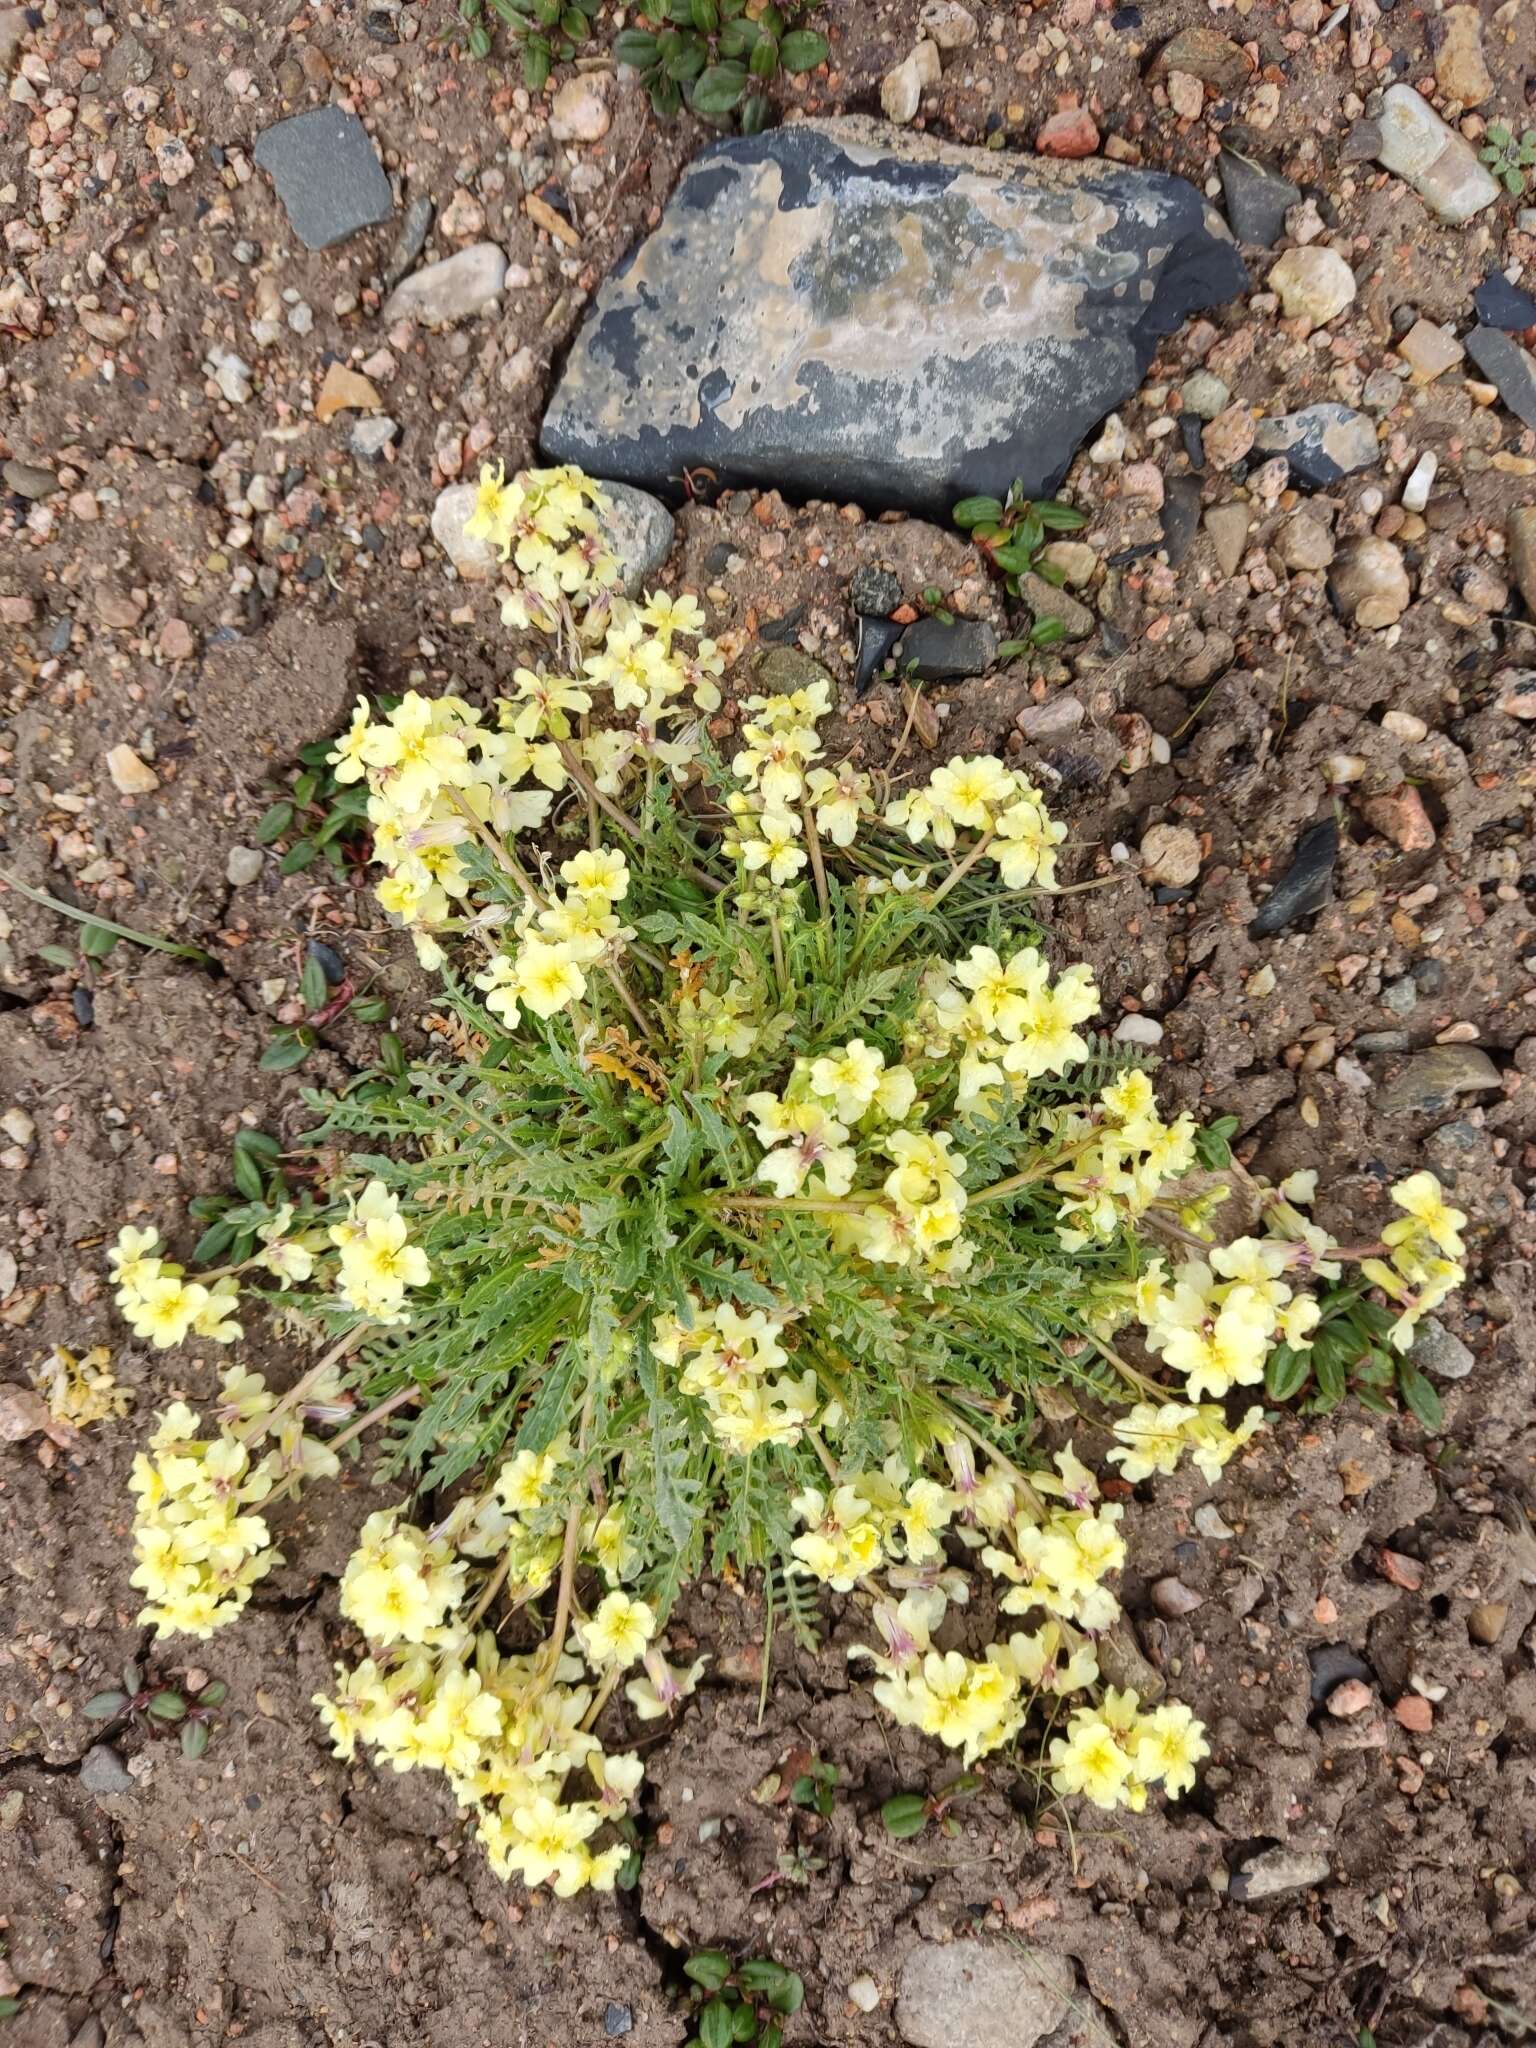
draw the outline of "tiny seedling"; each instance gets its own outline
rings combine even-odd
[[[458,0],[459,34],[470,56],[483,61],[493,55],[496,23],[502,25],[521,54],[524,82],[530,91],[540,91],[549,78],[555,61],[570,61],[590,38],[603,0]]]
[[[195,1761],[208,1749],[215,1712],[227,1696],[228,1688],[223,1680],[210,1679],[196,1691],[161,1685],[137,1663],[130,1662],[122,1669],[121,1687],[101,1691],[86,1702],[83,1712],[87,1719],[104,1724],[103,1735],[135,1720],[150,1735],[162,1735],[179,1728],[182,1754]]]
[[[299,766],[290,790],[263,813],[251,836],[259,846],[284,846],[277,865],[284,876],[300,872],[322,858],[339,874],[350,861],[361,867],[366,860],[370,835],[367,814],[367,788],[361,783],[339,784],[328,761],[333,743],[323,740],[300,749]]]
[[[1486,131],[1486,143],[1479,156],[1511,196],[1520,197],[1526,190],[1532,168],[1536,166],[1536,128],[1527,128],[1518,137],[1505,122],[1491,122]]]
[[[1004,500],[982,494],[963,499],[954,507],[953,517],[1002,578],[1010,596],[1018,598],[1027,573],[1059,587],[1065,578],[1053,564],[1036,560],[1048,534],[1076,531],[1086,524],[1085,514],[1057,500],[1032,500],[1025,495],[1021,481],[1015,481]],[[1055,644],[1067,636],[1061,620],[1043,617],[1036,620],[1026,636],[1004,642],[998,656],[1005,660]]]
[[[723,1950],[706,1950],[695,1953],[684,1965],[684,1973],[691,1981],[694,2031],[689,2040],[703,2048],[727,2048],[730,2043],[757,2043],[759,2048],[780,2048],[783,2020],[799,2011],[804,1999],[804,1986],[798,1974],[766,1958],[752,1958],[735,1965]]]
[[[937,1822],[946,1834],[953,1836],[957,1831],[957,1825],[950,1815],[950,1807],[971,1795],[979,1788],[980,1779],[968,1773],[957,1778],[940,1792],[930,1795],[911,1793],[897,1794],[881,1806],[881,1818],[889,1834],[896,1840],[911,1839],[922,1833],[931,1823]]]
[[[797,1807],[810,1810],[825,1818],[832,1814],[839,1775],[838,1766],[813,1756],[804,1772],[796,1777],[790,1789],[790,1802]]]
[[[735,120],[744,134],[760,133],[773,115],[768,88],[780,72],[805,75],[827,60],[830,48],[824,35],[801,24],[810,7],[774,0],[749,10],[749,0],[643,0],[640,25],[621,32],[613,44],[616,58],[639,71],[658,118],[671,119],[685,106],[699,117],[726,125]]]

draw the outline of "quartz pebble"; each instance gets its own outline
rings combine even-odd
[[[601,74],[578,74],[566,82],[556,94],[551,107],[549,130],[551,137],[557,141],[591,143],[601,140],[610,130],[612,116],[606,80]]]
[[[406,277],[391,294],[382,311],[386,322],[409,318],[427,326],[452,325],[485,312],[497,299],[507,275],[508,263],[505,253],[495,244],[485,242],[469,246]]]
[[[1411,601],[1411,586],[1400,550],[1390,541],[1367,535],[1347,542],[1332,564],[1330,586],[1341,611],[1362,629],[1381,630],[1397,622]]]
[[[1314,327],[1325,325],[1349,307],[1356,295],[1355,279],[1348,263],[1331,247],[1309,246],[1285,251],[1271,269],[1268,286],[1279,294],[1286,318],[1306,318]]]
[[[1400,502],[1405,509],[1421,513],[1428,505],[1430,492],[1438,467],[1438,456],[1427,450],[1418,460],[1405,483]]]
[[[1410,367],[1415,383],[1429,383],[1464,360],[1466,352],[1461,343],[1444,328],[1427,319],[1419,318],[1397,344],[1397,352]],[[1393,404],[1402,391],[1399,386],[1392,396]]]
[[[1389,87],[1383,97],[1377,158],[1387,169],[1404,178],[1440,219],[1454,226],[1463,223],[1499,198],[1500,187],[1466,140],[1449,128],[1414,88],[1399,82]]]
[[[153,768],[148,765],[132,747],[126,744],[120,744],[110,749],[105,758],[109,776],[115,788],[123,795],[132,796],[146,795],[159,789],[160,778]]]
[[[1175,888],[1186,888],[1198,878],[1202,862],[1200,838],[1189,826],[1162,822],[1150,827],[1141,839],[1140,852],[1142,879],[1148,883]]]
[[[908,125],[916,118],[923,90],[939,81],[943,71],[938,44],[924,36],[902,62],[884,76],[880,90],[881,107],[888,120],[897,125]]]

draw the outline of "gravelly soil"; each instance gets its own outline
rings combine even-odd
[[[1090,511],[1100,632],[1075,652],[936,693],[904,744],[909,762],[995,745],[1034,765],[1073,830],[1068,879],[1105,883],[1056,906],[1053,943],[1099,968],[1109,1020],[1158,1019],[1167,1098],[1236,1114],[1263,1170],[1318,1166],[1331,1220],[1375,1212],[1390,1177],[1426,1161],[1474,1216],[1475,1274],[1454,1319],[1476,1363],[1447,1393],[1445,1435],[1362,1415],[1282,1422],[1207,1496],[1184,1478],[1143,1487],[1124,1590],[1134,1645],[1210,1723],[1215,1754],[1190,1801],[1106,1828],[1039,1825],[1029,1781],[996,1769],[947,1837],[891,1844],[876,1813],[889,1793],[943,1782],[943,1759],[881,1718],[846,1673],[851,1612],[815,1657],[782,1645],[759,1720],[761,1608],[751,1588],[700,1589],[680,1619],[715,1660],[697,1705],[647,1750],[645,1877],[632,1897],[556,1904],[492,1881],[433,1785],[346,1769],[326,1755],[308,1704],[342,1643],[331,1590],[365,1499],[354,1483],[309,1501],[283,1540],[293,1562],[206,1661],[232,1688],[227,1720],[205,1760],[125,1739],[131,1790],[89,1791],[82,1703],[141,1642],[126,1581],[126,1467],[148,1411],[212,1385],[215,1360],[137,1352],[109,1313],[99,1246],[125,1216],[183,1228],[186,1200],[221,1183],[238,1123],[303,1129],[302,1085],[336,1076],[363,1041],[343,1026],[299,1078],[257,1068],[311,936],[325,936],[419,1028],[431,996],[354,886],[311,872],[231,888],[225,872],[299,746],[334,729],[357,688],[489,686],[505,661],[489,592],[454,585],[426,532],[435,492],[488,446],[526,460],[551,369],[598,280],[651,220],[702,131],[656,128],[627,92],[602,143],[565,151],[517,85],[431,44],[434,10],[405,7],[414,38],[381,46],[347,7],[275,8],[41,13],[9,56],[49,67],[3,139],[2,452],[57,472],[55,496],[0,501],[3,865],[29,884],[209,950],[213,970],[133,950],[63,972],[39,954],[71,928],[12,890],[0,905],[0,1107],[24,1109],[36,1132],[0,1159],[0,1357],[13,1384],[54,1344],[107,1344],[137,1407],[66,1453],[34,1440],[0,1451],[0,1963],[27,1993],[2,2038],[26,2048],[592,2041],[678,2042],[677,1951],[706,1943],[773,1953],[807,1978],[799,2040],[891,2043],[901,1962],[916,1942],[974,1933],[1074,1956],[1089,2012],[1132,2048],[1219,2043],[1491,2043],[1536,2024],[1530,1865],[1536,1826],[1536,1570],[1517,1507],[1534,1498],[1536,1055],[1531,728],[1501,709],[1536,641],[1503,556],[1510,510],[1536,500],[1536,438],[1451,376],[1402,393],[1383,430],[1383,464],[1309,507],[1338,538],[1377,529],[1402,544],[1415,600],[1389,633],[1350,629],[1314,572],[1286,568],[1284,479],[1193,477],[1207,507],[1242,499],[1252,523],[1236,572],[1222,573],[1208,532],[1170,563],[1144,475],[1080,463],[1068,491]],[[1166,486],[1189,471],[1178,435],[1152,436],[1163,399],[1212,349],[1237,398],[1274,410],[1345,395],[1390,361],[1405,309],[1462,330],[1486,267],[1536,263],[1510,203],[1448,231],[1400,183],[1340,155],[1370,82],[1310,7],[1235,6],[1213,17],[1271,67],[1244,99],[1177,121],[1143,76],[1151,47],[1207,11],[1175,0],[1133,31],[1072,0],[999,11],[924,106],[936,133],[1022,146],[1067,93],[1152,163],[1204,180],[1230,123],[1313,193],[1361,283],[1351,314],[1309,341],[1260,295],[1169,344],[1125,422]],[[501,317],[431,337],[383,330],[377,288],[390,228],[316,255],[297,248],[249,149],[273,118],[336,96],[364,112],[401,196],[471,189],[520,277]],[[962,542],[919,524],[868,526],[847,508],[734,498],[684,511],[670,578],[701,592],[743,648],[775,622],[848,677],[847,575],[873,557],[970,614],[995,616],[997,598]],[[1356,754],[1331,902],[1311,923],[1255,942],[1246,927],[1327,795],[1333,755]],[[881,73],[912,44],[917,5],[833,0],[835,71],[795,91],[805,107],[873,110]],[[370,465],[312,413],[326,358],[388,350],[378,387],[404,431],[391,459]],[[1439,1110],[1387,1115],[1378,1099],[1409,1053],[1452,1033],[1491,1053],[1501,1084]],[[1328,1855],[1329,1881],[1248,1906],[1225,1897],[1225,1873],[1268,1842]],[[1536,57],[1511,8],[1486,10],[1493,115],[1520,121]],[[830,1822],[751,1796],[793,1749],[835,1761],[843,1778]],[[1370,1671],[1374,1703],[1349,1721],[1315,1712],[1308,1652],[1348,1645]],[[1403,4],[1376,28],[1391,76],[1431,84],[1438,23]],[[1166,821],[1199,835],[1199,882],[1170,893],[1138,875],[1142,836]],[[890,758],[908,706],[884,683],[839,728],[872,761]],[[256,370],[252,401],[233,407],[201,373],[211,345],[234,346]],[[1394,516],[1402,477],[1426,447],[1442,462],[1421,529]],[[551,178],[573,210],[580,248],[551,243],[523,206]],[[125,800],[104,761],[124,741],[155,763],[160,790]],[[312,311],[262,350],[248,324],[276,285]],[[1174,1570],[1204,1603],[1178,1622],[1157,1619],[1146,1589]],[[1427,1734],[1392,1713],[1418,1678],[1435,1703]],[[1474,1641],[1468,1615],[1505,1606],[1496,1641]],[[881,1994],[867,2015],[844,1995],[864,1975]]]

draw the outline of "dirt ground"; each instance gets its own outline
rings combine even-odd
[[[490,687],[507,659],[490,592],[456,584],[427,530],[435,495],[486,449],[526,461],[553,370],[599,280],[650,222],[704,131],[657,127],[632,89],[595,145],[553,143],[546,100],[435,41],[448,10],[422,4],[60,7],[0,16],[11,116],[0,146],[0,454],[54,473],[51,495],[0,497],[0,864],[30,886],[209,952],[207,967],[122,945],[103,963],[49,961],[77,929],[11,888],[0,892],[0,1380],[18,1386],[53,1346],[107,1345],[134,1408],[63,1450],[35,1438],[0,1450],[0,1991],[24,1990],[0,2048],[295,2048],[683,2040],[675,1993],[689,1946],[774,1955],[807,1981],[794,2042],[892,2044],[902,1963],[917,1943],[965,1936],[1074,1958],[1082,1998],[1060,2039],[1160,2048],[1497,2043],[1536,2031],[1536,1555],[1520,1503],[1536,1504],[1536,949],[1533,727],[1505,706],[1536,689],[1536,632],[1505,559],[1510,511],[1536,501],[1536,436],[1451,373],[1388,404],[1380,466],[1306,505],[1333,534],[1397,537],[1414,599],[1389,631],[1351,627],[1283,536],[1299,502],[1279,475],[1191,472],[1168,398],[1202,362],[1266,411],[1359,393],[1416,315],[1464,332],[1485,271],[1536,262],[1511,200],[1452,230],[1344,144],[1370,87],[1396,77],[1434,91],[1435,11],[1385,0],[1361,69],[1313,3],[979,6],[980,45],[955,52],[924,116],[936,133],[1020,147],[1071,94],[1148,163],[1206,182],[1228,129],[1309,191],[1361,284],[1350,312],[1309,340],[1262,289],[1170,341],[1125,418],[1126,462],[1077,465],[1065,493],[1089,511],[1098,631],[1079,647],[939,691],[905,747],[917,761],[984,744],[1032,764],[1072,829],[1067,879],[1105,883],[1055,906],[1055,946],[1098,967],[1109,1026],[1155,1019],[1167,1099],[1233,1115],[1263,1171],[1318,1167],[1329,1221],[1378,1212],[1389,1179],[1428,1163],[1473,1217],[1473,1279],[1448,1320],[1471,1353],[1437,1439],[1398,1417],[1283,1418],[1208,1492],[1187,1475],[1140,1487],[1123,1590],[1137,1657],[1209,1723],[1214,1753],[1190,1799],[1112,1825],[1040,1823],[1030,1781],[998,1766],[946,1835],[893,1843],[877,1808],[953,1773],[847,1680],[851,1611],[815,1656],[780,1642],[760,1719],[762,1608],[752,1587],[699,1588],[676,1624],[713,1658],[703,1691],[671,1732],[643,1739],[645,1863],[636,1892],[560,1904],[495,1882],[437,1786],[334,1762],[308,1704],[343,1645],[332,1590],[366,1500],[356,1481],[311,1497],[282,1536],[291,1563],[201,1661],[231,1692],[205,1758],[129,1734],[92,1762],[83,1705],[143,1645],[127,1580],[128,1462],[154,1408],[212,1387],[216,1359],[137,1351],[110,1311],[101,1246],[124,1219],[153,1218],[188,1247],[187,1200],[224,1184],[236,1129],[302,1130],[301,1087],[339,1076],[365,1039],[344,1024],[299,1076],[257,1066],[319,936],[418,1030],[429,995],[356,884],[322,869],[233,885],[226,872],[301,746],[334,731],[358,689]],[[338,97],[364,113],[400,197],[472,195],[515,268],[503,315],[437,334],[384,329],[379,282],[399,220],[319,254],[300,248],[250,150],[273,119]],[[739,495],[684,510],[668,581],[697,590],[740,641],[789,638],[851,677],[847,577],[871,560],[981,616],[998,603],[965,543],[930,527]],[[785,95],[806,109],[875,111],[880,77],[913,43],[918,0],[828,0],[834,67]],[[1180,119],[1146,74],[1155,47],[1193,22],[1255,45],[1263,68],[1247,92]],[[1340,777],[1352,765],[1331,900],[1315,917],[1255,940],[1247,926]],[[363,461],[312,409],[326,362],[370,367],[402,435],[384,461]],[[1519,124],[1536,92],[1536,37],[1518,4],[1484,10],[1493,117]],[[1458,1101],[1394,1108],[1407,1054],[1475,1042],[1499,1081]],[[1251,508],[1238,566],[1222,571],[1208,530],[1169,548],[1158,495]],[[814,1753],[841,1773],[830,1820],[752,1796],[789,1750]],[[1241,1904],[1228,1875],[1269,1846],[1327,1857],[1327,1881]],[[885,683],[843,710],[843,736],[869,759],[887,759],[907,710]],[[1142,876],[1137,849],[1160,823],[1191,827],[1202,861],[1193,886]],[[231,404],[201,367],[222,346],[254,366],[255,394]],[[158,790],[125,798],[105,762],[125,742],[156,770]],[[554,182],[580,245],[551,241],[523,204]],[[1313,1699],[1339,1671],[1366,1679],[1371,1704],[1340,1720]],[[1396,503],[1425,449],[1441,464],[1422,518]],[[1176,1573],[1200,1604],[1162,1620],[1148,1588]],[[258,347],[249,322],[277,288],[281,339]]]

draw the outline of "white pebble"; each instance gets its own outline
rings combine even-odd
[[[1404,509],[1421,513],[1428,505],[1430,492],[1438,467],[1438,456],[1427,450],[1419,459],[1404,485],[1401,502]]]
[[[868,1975],[863,1975],[851,1981],[847,1988],[848,2000],[864,2013],[873,2012],[879,2004],[880,1992],[877,1983]]]
[[[1158,1045],[1164,1037],[1164,1027],[1159,1021],[1140,1013],[1129,1013],[1121,1019],[1113,1035],[1115,1042],[1148,1046]]]

